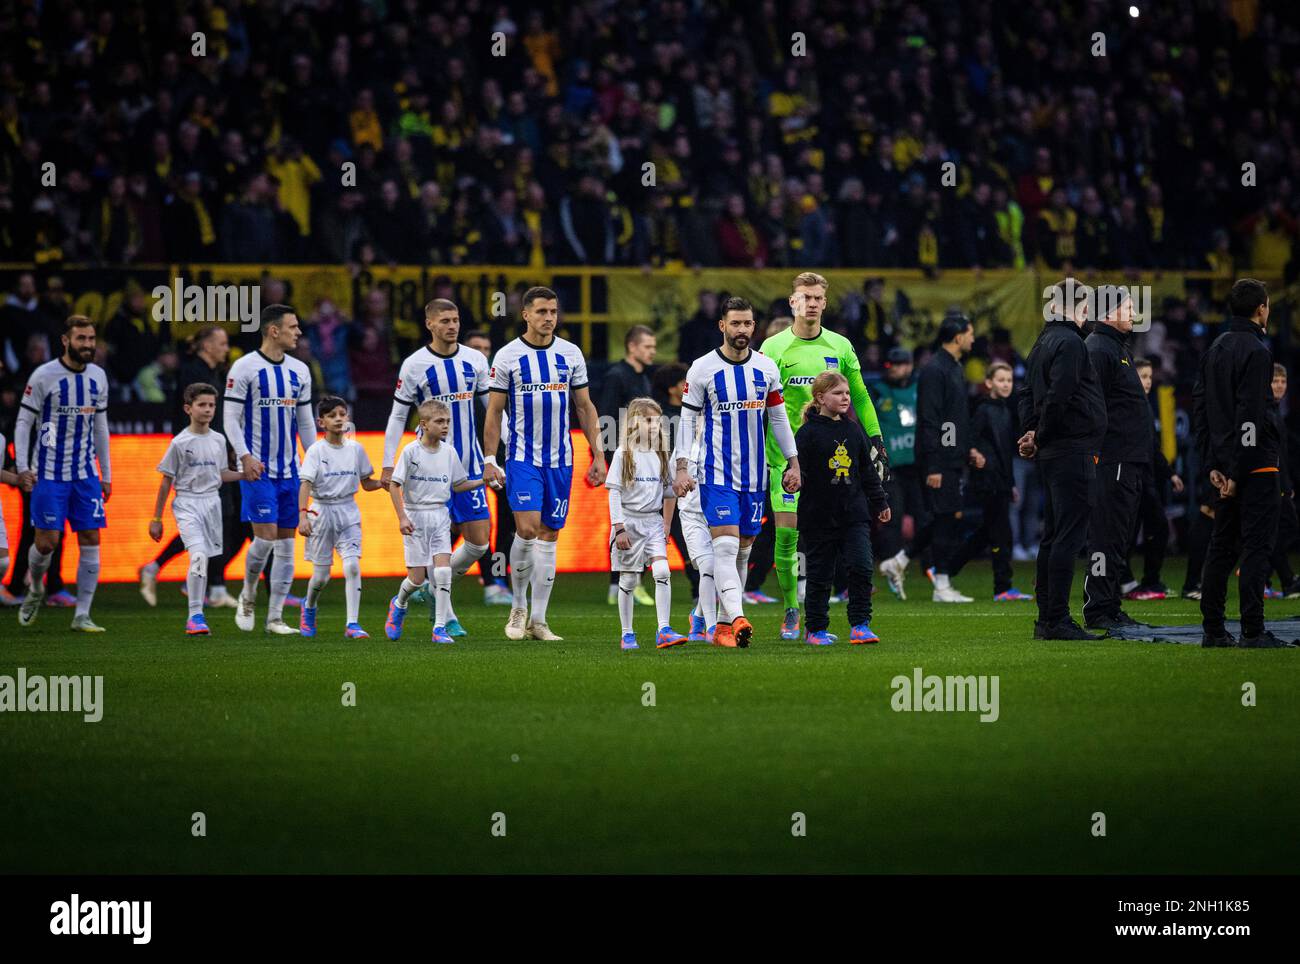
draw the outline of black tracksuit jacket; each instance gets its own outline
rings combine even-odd
[[[1042,460],[1077,454],[1098,454],[1107,429],[1107,412],[1082,333],[1071,320],[1048,322],[1028,357],[1026,377],[1019,399],[1021,429],[1036,431],[1037,459]]]
[[[1106,409],[1107,425],[1100,451],[1100,464],[1150,462],[1154,436],[1152,412],[1140,379],[1133,365],[1133,358],[1125,336],[1109,325],[1100,324],[1085,340],[1093,370],[1097,378]]]
[[[985,458],[984,469],[971,471],[971,486],[974,492],[983,495],[1010,495],[1014,487],[1013,463],[1019,434],[1009,399],[997,399],[990,397],[981,401],[974,413],[971,424],[974,446]]]
[[[966,464],[972,443],[967,385],[960,363],[941,347],[921,370],[917,382],[917,404],[916,459],[923,475],[963,469]],[[943,445],[944,425],[951,422],[955,430],[953,445]]]
[[[1281,444],[1277,425],[1269,413],[1273,360],[1261,329],[1248,319],[1233,316],[1227,330],[1218,336],[1202,358],[1193,393],[1192,426],[1205,474],[1217,469],[1230,479],[1238,480],[1255,469],[1279,466]],[[1249,439],[1255,444],[1244,444]]]

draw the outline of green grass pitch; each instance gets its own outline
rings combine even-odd
[[[692,644],[670,651],[619,652],[616,610],[606,605],[603,575],[559,576],[550,621],[563,643],[507,642],[504,607],[484,607],[477,583],[457,586],[458,612],[472,635],[453,646],[431,645],[425,615],[413,607],[404,640],[391,644],[381,630],[393,580],[366,582],[362,618],[371,640],[344,641],[341,579],[323,597],[316,640],[268,637],[259,632],[240,634],[229,609],[211,612],[212,638],[186,639],[183,602],[174,584],[163,584],[159,609],[147,609],[131,585],[101,588],[94,615],[110,632],[93,638],[66,633],[71,611],[45,609],[34,627],[20,630],[13,610],[3,613],[1,673],[104,675],[104,717],[92,725],[69,713],[0,714],[0,769],[8,778],[0,809],[0,871],[13,872],[1292,872],[1296,867],[1300,653],[1115,642],[1033,642],[1033,603],[992,604],[987,566],[972,566],[955,583],[979,601],[962,607],[933,605],[923,576],[913,579],[907,604],[879,592],[873,624],[884,640],[878,647],[849,647],[844,606],[831,607],[840,643],[820,650],[777,639],[778,606],[749,607],[757,638],[747,652]],[[917,667],[927,674],[998,675],[1001,718],[982,724],[975,713],[894,712],[890,680]],[[1195,622],[1196,602],[1128,604],[1136,619]],[[684,627],[689,589],[675,576],[677,626]],[[650,639],[654,610],[637,607],[639,638]],[[205,814],[206,837],[191,834],[193,813]],[[1269,615],[1291,615],[1300,605],[1275,601]],[[342,705],[345,682],[356,685],[356,707]],[[1246,682],[1255,684],[1257,706],[1241,704]],[[505,836],[492,835],[494,814],[505,815]],[[654,683],[655,706],[643,705],[644,683]],[[1092,834],[1097,812],[1105,814],[1106,836]],[[1029,566],[1021,565],[1018,585],[1032,584]],[[801,813],[807,835],[791,833]]]

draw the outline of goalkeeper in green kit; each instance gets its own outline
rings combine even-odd
[[[794,317],[793,326],[764,340],[759,350],[777,364],[784,390],[785,405],[794,431],[802,424],[803,409],[812,400],[811,385],[816,376],[827,370],[839,370],[849,382],[852,408],[871,443],[872,460],[883,481],[887,476],[888,465],[886,449],[873,403],[862,378],[860,364],[850,341],[842,335],[822,328],[821,319],[827,303],[828,281],[815,272],[804,272],[795,277],[790,302]],[[773,435],[768,433],[766,456],[769,474],[769,493],[776,520],[775,564],[785,609],[780,638],[789,640],[800,639],[797,511],[800,493],[787,493],[781,485],[786,462]]]

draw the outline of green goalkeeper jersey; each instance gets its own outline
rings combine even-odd
[[[792,429],[796,432],[801,425],[803,409],[812,399],[811,386],[816,376],[827,370],[838,370],[845,376],[849,384],[853,408],[868,437],[880,435],[879,421],[871,398],[862,378],[859,361],[849,339],[822,326],[818,336],[809,339],[797,336],[792,326],[764,340],[759,350],[777,364],[783,386],[785,402]],[[785,460],[772,433],[767,434],[767,456],[769,465],[782,465]]]

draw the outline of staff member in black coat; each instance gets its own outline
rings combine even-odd
[[[1108,630],[1137,624],[1122,609],[1121,575],[1136,522],[1145,478],[1149,472],[1154,434],[1150,406],[1127,342],[1134,325],[1131,301],[1126,290],[1107,286],[1104,291],[1117,293],[1112,297],[1103,296],[1106,312],[1085,342],[1106,410],[1107,421],[1099,455],[1097,478],[1097,503],[1089,521],[1084,588],[1084,624],[1086,628]]]
[[[923,474],[932,535],[934,602],[973,603],[973,598],[959,592],[951,585],[949,576],[954,557],[960,546],[960,534],[957,520],[962,507],[962,477],[967,462],[982,469],[985,457],[972,445],[967,385],[959,359],[970,350],[974,340],[973,328],[969,319],[961,315],[950,315],[944,318],[939,331],[939,349],[922,369],[918,378],[918,420],[916,436],[917,461]]]
[[[1070,617],[1069,602],[1075,561],[1086,540],[1088,521],[1096,501],[1097,462],[1107,423],[1107,415],[1081,329],[1087,320],[1090,289],[1069,278],[1053,287],[1050,304],[1062,306],[1050,318],[1027,359],[1028,368],[1019,403],[1021,425],[1027,430],[1018,442],[1021,456],[1038,460],[1044,500],[1035,594],[1039,612],[1033,635],[1040,639],[1095,639]]]
[[[1269,311],[1267,287],[1256,279],[1240,279],[1233,286],[1227,299],[1232,316],[1227,330],[1217,338],[1203,356],[1193,394],[1193,432],[1202,455],[1202,465],[1220,496],[1201,580],[1202,645],[1208,647],[1278,648],[1291,646],[1264,628],[1263,596],[1280,503],[1279,465],[1280,443],[1275,423],[1268,415],[1274,359],[1264,341]],[[1240,557],[1239,589],[1242,637],[1238,642],[1225,629],[1225,606],[1228,578]]]

